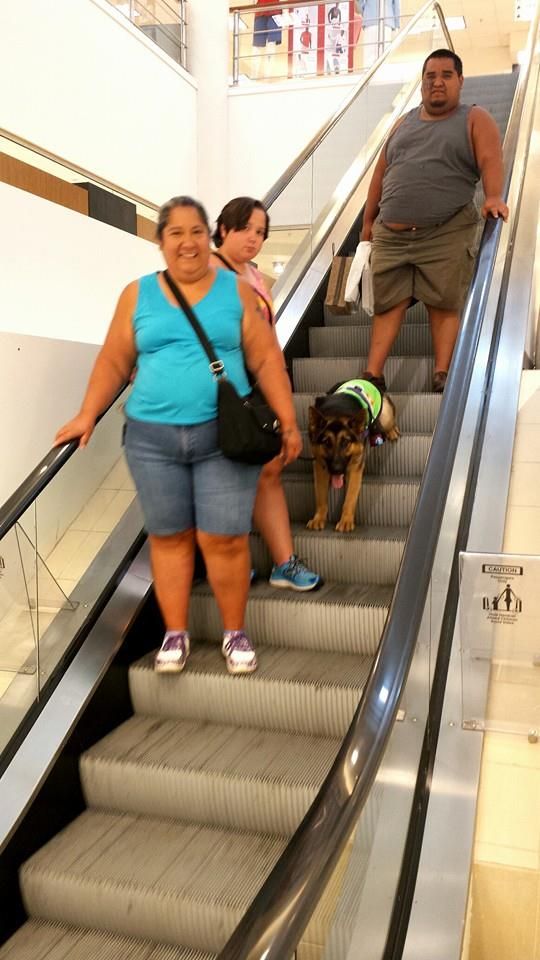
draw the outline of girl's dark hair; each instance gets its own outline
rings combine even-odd
[[[463,66],[461,58],[453,51],[441,48],[431,52],[424,62],[422,69],[422,76],[424,75],[428,61],[432,59],[452,59],[456,72],[460,78],[463,74]]]
[[[207,214],[205,209],[201,203],[195,199],[189,196],[178,196],[170,199],[161,206],[158,213],[158,218],[156,230],[157,239],[161,240],[163,232],[169,221],[170,215],[173,209],[178,208],[192,208],[196,210],[202,222],[210,233],[210,228]]]
[[[216,247],[220,247],[224,241],[221,235],[221,228],[222,226],[227,234],[231,229],[238,230],[244,229],[247,225],[254,209],[259,209],[264,213],[266,222],[264,236],[264,240],[268,238],[270,220],[268,213],[262,202],[250,197],[238,197],[228,202],[224,207],[218,217],[216,223],[216,228],[212,238]]]

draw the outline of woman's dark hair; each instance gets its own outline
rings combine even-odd
[[[157,239],[161,240],[164,229],[168,224],[171,212],[176,208],[192,208],[196,210],[202,222],[210,233],[210,228],[207,214],[205,209],[200,202],[189,196],[178,196],[170,199],[161,206],[158,213],[158,218],[156,230]]]
[[[244,229],[247,225],[254,209],[259,209],[264,213],[266,222],[264,236],[264,240],[268,238],[270,220],[268,213],[262,202],[250,197],[238,197],[228,202],[224,207],[218,217],[216,223],[216,228],[212,238],[216,247],[220,247],[224,241],[221,232],[222,226],[227,234],[231,229],[238,230]]]
[[[463,74],[463,64],[461,58],[454,52],[447,49],[441,48],[431,52],[424,62],[422,69],[422,76],[424,75],[428,61],[432,59],[450,59],[453,61],[456,72],[460,78]]]

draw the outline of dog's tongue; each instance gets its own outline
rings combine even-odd
[[[339,475],[331,475],[331,484],[334,489],[339,489],[343,487],[344,483],[344,475],[343,474]]]

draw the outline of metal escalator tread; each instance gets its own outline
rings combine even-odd
[[[253,675],[232,677],[227,674],[219,646],[215,643],[195,642],[186,668],[181,675],[160,676],[153,671],[153,655],[145,656],[130,668],[129,677],[131,696],[135,713],[181,720],[190,720],[327,737],[342,737],[346,731],[362,694],[372,662],[371,656],[309,650],[268,647],[257,643],[259,669]]]
[[[361,376],[366,369],[367,357],[342,358],[318,357],[298,358],[293,361],[293,377],[296,388],[302,392],[322,392],[329,389],[338,382]],[[406,391],[419,392],[430,392],[433,369],[433,357],[400,357],[390,356],[385,365],[385,375],[389,393]]]
[[[403,526],[410,524],[420,484],[420,477],[364,476],[355,515],[355,522],[362,525]],[[312,475],[307,471],[303,473],[283,473],[283,484],[291,516],[297,521],[307,522],[314,514],[314,487]],[[329,527],[335,524],[339,518],[344,491],[331,490],[329,497]]]
[[[369,348],[371,329],[368,325],[348,325],[336,326],[313,327],[310,331],[310,356],[325,357],[350,356],[366,354]],[[393,352],[403,356],[409,355],[416,356],[421,353],[427,355],[431,355],[433,351],[431,333],[428,323],[411,323],[403,324],[394,344]]]
[[[324,308],[324,319],[326,327],[349,325],[371,326],[373,318],[369,315],[360,307],[349,314],[334,314],[326,305]],[[406,311],[405,320],[405,324],[414,323],[421,323],[428,325],[428,315],[424,304],[418,302]]]
[[[396,413],[398,425],[402,433],[433,433],[442,398],[442,394],[410,393],[403,393],[392,391],[392,399],[396,407]],[[307,429],[309,406],[314,405],[317,393],[294,393],[295,408],[300,428],[303,430]]]
[[[245,621],[247,633],[257,640],[257,645],[267,645],[287,650],[324,651],[336,653],[375,655],[391,600],[392,588],[387,585],[327,582],[318,590],[311,593],[308,604],[304,595],[288,589],[277,589],[263,581],[252,586]],[[190,607],[190,630],[193,638],[221,642],[222,628],[218,610],[209,585],[205,583],[196,586],[192,592]]]
[[[0,949],[0,960],[129,960],[191,960],[215,960],[215,955],[188,948],[149,942],[103,931],[38,920],[29,920],[22,926],[8,943]]]
[[[83,788],[88,807],[173,818],[181,812],[182,820],[233,829],[289,836],[298,825],[320,788],[340,745],[338,738],[317,737],[187,720],[170,720],[164,717],[135,715],[84,754],[80,763]]]
[[[283,837],[229,830],[137,815],[87,810],[29,859],[21,870],[21,884],[25,906],[31,916],[100,928],[130,936],[186,946],[209,952],[218,951],[239,921],[287,844]]]
[[[304,524],[292,523],[291,528],[296,550],[311,568],[316,569],[324,579],[344,583],[364,583],[392,585],[395,581],[408,529],[403,526],[358,526],[354,531],[347,533],[336,532],[334,521],[321,531],[307,530]],[[250,540],[252,564],[260,577],[269,577],[272,562],[268,548],[260,535],[254,532]]]
[[[388,442],[377,448],[368,448],[366,457],[365,476],[378,475],[409,477],[421,477],[431,442],[431,433],[411,433],[402,435],[397,443]],[[312,469],[311,447],[309,441],[307,431],[302,431],[303,450],[301,454],[303,458],[293,462],[285,468],[285,475],[292,473],[311,473]]]

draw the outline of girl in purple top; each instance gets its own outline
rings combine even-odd
[[[228,202],[219,215],[213,238],[216,249],[211,258],[212,264],[219,268],[232,270],[249,282],[258,295],[259,308],[270,324],[274,324],[272,298],[262,275],[251,262],[258,254],[269,233],[269,219],[267,211],[261,202],[248,197],[239,197]],[[308,591],[317,588],[322,582],[320,575],[310,570],[295,554],[286,499],[281,480],[283,463],[278,456],[263,467],[259,481],[254,510],[254,522],[267,544],[272,555],[273,565],[269,581],[271,585],[301,591]]]

